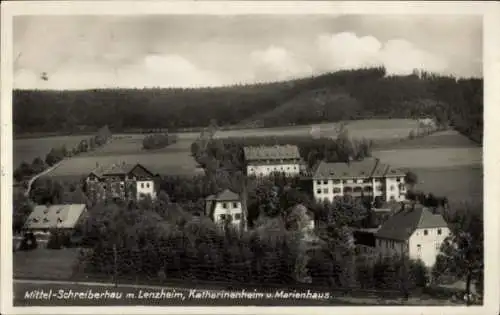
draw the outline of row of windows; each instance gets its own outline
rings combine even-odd
[[[219,219],[222,221],[226,220],[226,218],[230,218],[234,220],[240,220],[241,218],[241,213],[235,213],[233,217],[231,214],[221,214],[219,215]]]
[[[227,209],[229,205],[230,203],[231,205],[231,203],[223,202],[222,204],[222,208]],[[232,202],[232,209],[233,208],[238,208],[238,203],[236,202]]]
[[[279,167],[279,170],[277,166],[273,167],[272,166],[272,171],[283,171],[286,169],[283,166]],[[297,166],[293,166],[293,167],[288,166],[287,165],[286,170],[289,171],[292,169],[296,171],[297,169],[298,171],[298,167]],[[251,172],[255,171],[256,170],[252,167],[250,167],[249,170]]]
[[[333,184],[341,184],[339,183],[348,184],[356,183],[360,184],[363,183],[367,184],[372,183],[371,179],[361,179],[353,180],[355,179],[352,179],[348,180],[332,180],[333,182]],[[322,184],[326,185],[328,184],[328,180],[317,180],[316,183],[317,185],[321,185]],[[375,179],[374,181],[377,183],[381,183],[383,181],[380,179]],[[402,179],[398,178],[396,180],[398,183],[402,181],[400,180]]]
[[[141,183],[141,185],[140,185],[143,190],[146,186],[146,188],[150,188],[150,183]],[[102,187],[103,189],[107,189],[107,185],[105,184],[103,184]],[[122,189],[124,188],[124,184],[122,182],[120,185],[121,190]]]
[[[423,232],[425,237],[426,236],[429,234],[429,231],[426,229],[425,228]],[[438,235],[441,235],[442,234],[442,230],[440,229],[438,229],[437,232]]]

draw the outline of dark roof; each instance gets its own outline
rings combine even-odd
[[[134,168],[138,166],[141,167],[154,176],[153,172],[152,172],[142,165],[138,163],[133,164],[123,163],[117,163],[103,166],[99,166],[92,171],[91,174],[94,174],[99,177],[110,175],[125,175],[131,172]]]
[[[326,178],[331,179],[360,178],[382,177],[393,176],[404,176],[405,174],[403,171],[393,168],[386,164],[381,163],[379,159],[373,158],[368,158],[361,161],[352,161],[349,163],[334,163],[320,162],[313,174],[313,179],[321,179]]]
[[[443,228],[448,226],[440,214],[434,214],[427,208],[419,204],[413,206],[409,206],[393,215],[383,224],[376,234],[376,238],[380,238],[404,241],[409,239],[416,229],[429,228]]]
[[[244,149],[244,154],[246,161],[270,160],[271,159],[300,159],[300,154],[297,146],[293,145],[278,145],[274,146],[268,146],[246,147]]]
[[[208,196],[206,199],[207,200],[227,201],[237,201],[241,200],[240,196],[236,193],[228,189],[225,189],[217,194]]]

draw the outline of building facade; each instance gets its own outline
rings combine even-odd
[[[86,180],[86,191],[89,198],[94,201],[112,200],[116,199],[125,200],[139,200],[147,196],[154,200],[157,195],[157,187],[156,183],[159,176],[153,173],[140,164],[115,164],[105,167],[98,167],[90,173]]]
[[[419,204],[405,204],[401,210],[386,221],[375,235],[376,241],[376,249],[382,257],[400,256],[404,255],[415,260],[420,260],[424,263],[426,267],[431,268],[435,263],[444,240],[449,236],[451,232],[442,216]]]
[[[288,176],[296,176],[300,174],[303,163],[297,146],[289,145],[283,145],[281,146],[270,146],[248,147],[244,147],[244,155],[246,166],[246,171],[248,176],[258,176],[256,177],[268,176],[274,173],[283,173]]]
[[[313,195],[317,201],[323,201],[327,200],[331,202],[337,197],[348,195],[355,197],[371,197],[374,199],[378,197],[385,201],[401,201],[405,200],[407,191],[404,172],[393,168],[388,165],[381,163],[379,159],[370,158],[362,161],[353,161],[349,163],[331,163],[321,162],[312,175],[313,185]]]
[[[237,228],[241,227],[241,222],[243,218],[243,214],[242,201],[241,197],[236,193],[228,189],[227,189],[217,194],[208,196],[206,199],[206,215],[212,219],[216,224],[223,226],[228,223]]]

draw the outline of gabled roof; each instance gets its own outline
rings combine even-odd
[[[386,164],[381,163],[379,159],[373,158],[367,158],[360,161],[352,161],[349,163],[328,163],[321,160],[313,174],[313,179],[335,179],[358,178],[385,177],[390,176],[404,176],[405,174],[403,171],[393,168]]]
[[[300,154],[297,146],[293,145],[277,145],[273,146],[266,146],[248,147],[244,147],[244,155],[246,161],[251,161],[279,159],[301,159]]]
[[[448,226],[440,214],[434,214],[427,208],[419,204],[413,206],[409,206],[393,215],[383,224],[376,234],[377,238],[405,241],[418,229],[433,228],[444,228]]]
[[[139,167],[143,168],[145,170],[153,176],[154,176],[153,172],[142,165],[138,163],[133,164],[123,163],[117,163],[113,164],[104,166],[100,166],[94,169],[91,173],[99,177],[113,175],[125,175],[130,173],[134,168]]]
[[[62,228],[74,228],[80,217],[86,209],[86,205],[82,204],[69,204],[67,205],[49,205],[51,206],[39,205],[35,206],[25,223],[24,228],[27,229],[39,229]]]
[[[226,201],[239,201],[241,200],[240,196],[236,193],[228,189],[225,189],[217,194],[208,196],[206,199],[207,200]]]

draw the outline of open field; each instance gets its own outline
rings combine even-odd
[[[13,168],[16,168],[23,162],[31,163],[37,156],[44,160],[47,153],[53,148],[61,147],[65,144],[68,149],[74,147],[80,143],[84,139],[89,139],[91,135],[78,135],[76,136],[62,136],[46,137],[36,138],[14,139],[13,144]]]
[[[346,127],[349,131],[351,137],[356,138],[364,138],[376,140],[383,139],[395,139],[407,137],[410,131],[417,128],[417,121],[409,119],[373,119],[368,120],[364,120],[346,121]],[[233,137],[279,136],[305,136],[310,134],[312,127],[318,128],[320,136],[327,137],[336,137],[339,123],[321,123],[319,124],[283,127],[246,129],[230,130],[221,130],[216,133],[216,137],[222,138]]]
[[[425,148],[405,149],[383,150],[373,152],[373,156],[379,158],[383,161],[395,167],[408,168],[433,168],[446,167],[469,166],[480,166],[482,163],[482,148]]]
[[[400,141],[392,141],[389,143],[380,142],[375,144],[378,150],[401,149],[412,149],[423,148],[427,149],[436,148],[480,148],[481,146],[473,141],[464,136],[457,131],[453,130],[448,130],[444,131],[439,131],[427,136],[413,139],[407,139]]]
[[[415,189],[428,193],[432,193],[437,196],[446,196],[452,205],[465,202],[474,205],[482,205],[483,199],[483,167],[463,166],[461,167],[437,168],[412,168],[412,171],[417,174],[419,182]]]

